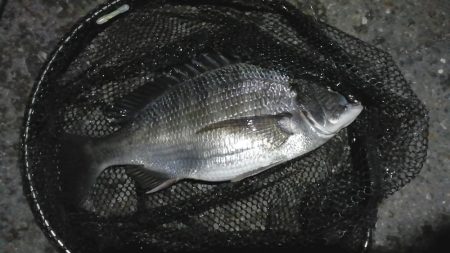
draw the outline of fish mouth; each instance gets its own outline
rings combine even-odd
[[[348,122],[341,127],[344,128],[348,126],[357,118],[364,108],[364,106],[358,100],[354,100],[353,102],[347,105],[347,108],[345,113],[343,116],[346,120]]]

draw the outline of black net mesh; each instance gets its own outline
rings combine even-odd
[[[90,15],[80,23],[54,53],[35,88],[27,115],[24,136],[24,188],[38,221],[46,233],[59,248],[68,252],[130,252],[198,250],[215,251],[226,248],[240,249],[269,248],[309,248],[315,245],[336,245],[352,251],[360,251],[367,237],[367,232],[375,223],[377,202],[404,185],[418,173],[426,156],[427,140],[427,113],[402,76],[389,55],[323,23],[315,21],[284,3],[275,1],[168,1],[117,1]],[[103,115],[110,104],[144,84],[155,81],[165,69],[209,51],[227,52],[255,65],[282,69],[292,76],[308,75],[314,81],[331,87],[345,94],[353,94],[366,108],[353,124],[318,149],[302,157],[237,183],[208,184],[184,181],[156,194],[145,195],[127,175],[123,167],[109,169],[100,176],[90,195],[81,208],[68,207],[61,198],[62,187],[60,177],[65,172],[61,162],[59,134],[67,133],[96,138],[108,135],[119,129]],[[104,25],[95,25],[95,19],[127,3],[132,9]]]

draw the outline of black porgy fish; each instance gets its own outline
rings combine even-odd
[[[123,127],[115,133],[104,138],[88,140],[81,146],[87,165],[85,171],[70,179],[72,185],[71,189],[80,197],[85,197],[101,172],[112,165],[130,165],[126,172],[149,194],[165,188],[182,179],[192,179],[211,182],[228,181],[238,181],[309,152],[324,144],[338,132],[353,122],[363,109],[358,101],[350,102],[342,95],[318,84],[295,79],[277,70],[269,69],[246,63],[233,61],[219,54],[205,54],[183,66],[190,73],[187,78],[170,87],[162,94],[134,109],[132,101],[146,99],[136,92],[127,95],[119,102],[128,105],[125,111],[122,106],[117,106],[126,117]]]

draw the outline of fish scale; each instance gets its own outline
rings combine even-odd
[[[268,109],[266,113],[280,113],[284,108],[268,111],[273,108],[266,108],[271,104],[262,104],[263,100],[262,97],[267,97],[266,101],[269,101],[274,98],[271,91],[262,93],[257,90],[253,92],[244,93],[240,96],[235,98],[235,100],[231,99],[223,98],[219,94],[213,98],[203,101],[199,101],[195,104],[188,105],[185,103],[181,103],[179,108],[171,108],[168,115],[176,115],[177,121],[169,121],[167,115],[162,115],[162,117],[153,121],[154,122],[160,122],[160,127],[164,127],[171,131],[179,128],[173,126],[173,124],[177,124],[176,126],[190,122],[198,123],[199,117],[208,120],[205,124],[209,124],[215,120],[225,120],[228,118],[235,116],[245,116],[245,110],[240,110],[240,115],[235,115],[232,110],[247,109],[253,110],[264,109]],[[182,89],[178,96],[183,96],[187,97],[192,96],[188,89]],[[249,90],[269,84],[270,83],[257,83],[253,82],[251,87]],[[208,111],[203,115],[199,112],[205,108],[212,108],[217,110]],[[237,101],[246,101],[245,108],[242,108]],[[175,102],[172,101],[165,101],[164,105],[168,105]],[[161,107],[155,105],[154,110],[160,110]],[[248,87],[247,85],[239,87],[240,89]],[[188,109],[191,109],[190,113],[186,113]],[[237,80],[236,85],[241,85]],[[215,98],[221,99],[215,102]],[[208,115],[215,115],[212,117],[208,117]],[[177,97],[175,101],[180,100]],[[285,89],[286,93],[289,89]],[[168,100],[172,97],[168,96]],[[216,112],[220,112],[219,116]],[[203,127],[200,124],[199,127]]]
[[[171,144],[177,146],[179,150],[184,150],[185,143],[190,141],[188,137],[194,135],[197,130],[216,121],[221,121],[236,117],[243,117],[258,114],[276,114],[288,109],[282,104],[277,102],[283,99],[291,100],[290,91],[287,82],[281,83],[279,81],[288,79],[278,77],[276,72],[263,73],[257,66],[248,66],[243,64],[219,70],[221,72],[230,72],[234,70],[237,74],[225,79],[213,82],[212,77],[204,77],[202,81],[193,80],[186,82],[151,104],[145,111],[145,116],[137,118],[146,119],[139,124],[150,124],[155,129],[166,129],[166,135],[161,135],[159,131],[146,131],[147,138],[142,138],[140,134],[136,134],[136,143],[148,138],[154,147],[159,146],[158,142],[165,143],[165,150],[170,149],[170,145],[164,137],[168,135],[173,135]],[[194,99],[193,91],[200,90],[215,94],[204,100]],[[167,110],[168,114],[156,113]],[[191,100],[182,100],[183,97],[189,97]],[[175,117],[175,121],[169,119]]]

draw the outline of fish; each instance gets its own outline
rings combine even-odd
[[[341,94],[315,82],[305,79],[292,77],[281,70],[263,67],[217,53],[205,53],[186,63],[172,69],[166,77],[173,82],[167,89],[155,96],[155,84],[145,85],[119,99],[109,109],[109,116],[122,126],[118,131],[108,136],[82,141],[75,155],[85,162],[85,167],[70,174],[68,180],[70,184],[69,189],[80,198],[85,197],[103,171],[111,166],[126,165],[126,173],[148,194],[157,192],[170,186],[181,180],[189,179],[207,182],[236,182],[313,151],[328,141],[341,130],[353,122],[364,108],[358,100],[350,101]]]

